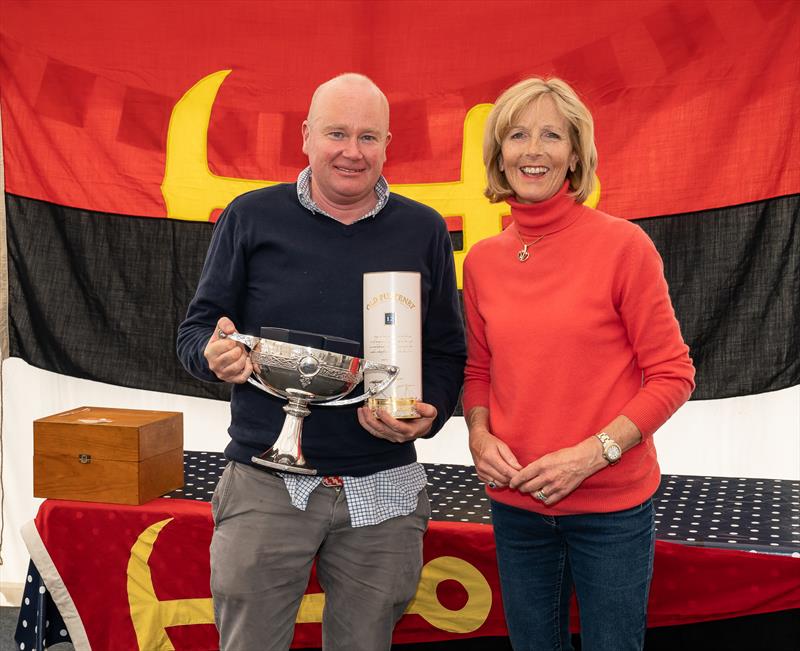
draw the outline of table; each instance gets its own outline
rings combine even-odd
[[[46,499],[35,518],[22,529],[31,557],[31,573],[22,605],[16,640],[28,649],[70,639],[77,649],[217,649],[217,639],[210,594],[208,549],[212,531],[209,498],[225,463],[221,453],[186,452],[184,460],[186,487],[139,507]],[[648,614],[648,627],[669,626],[800,608],[800,482],[762,479],[664,476],[655,500],[657,534],[655,567]],[[471,466],[426,464],[433,517],[425,539],[423,572],[417,595],[395,630],[394,641],[399,644],[442,641],[506,635],[494,555],[489,502]],[[323,595],[313,573],[298,616],[293,647],[319,647]],[[573,629],[579,624],[573,608]]]

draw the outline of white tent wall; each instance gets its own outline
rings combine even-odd
[[[221,451],[227,442],[228,404],[224,402],[126,388],[62,376],[35,368],[18,359],[4,360],[2,370],[3,395],[2,464],[3,516],[2,561],[0,568],[0,605],[19,605],[28,562],[28,554],[19,534],[20,527],[35,516],[40,500],[32,497],[33,420],[79,406],[107,406],[125,408],[181,411],[184,415],[184,448],[190,450]],[[689,402],[655,434],[663,474],[672,474],[800,480],[800,386],[777,392],[719,400]],[[417,443],[419,460],[428,463],[471,464],[464,418],[452,418],[437,436]]]

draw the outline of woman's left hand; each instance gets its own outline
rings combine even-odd
[[[579,486],[582,481],[607,464],[600,453],[601,447],[597,441],[586,440],[574,446],[560,449],[545,455],[523,468],[511,479],[509,487],[523,493],[531,494],[548,505],[553,505],[567,496]]]

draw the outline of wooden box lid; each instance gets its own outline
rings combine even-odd
[[[140,461],[176,448],[183,448],[183,414],[179,412],[157,411],[84,406],[34,421],[34,454],[87,454],[97,459],[111,459],[123,461]]]

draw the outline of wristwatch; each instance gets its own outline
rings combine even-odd
[[[603,457],[612,465],[617,463],[620,459],[622,455],[622,451],[620,447],[609,435],[604,432],[602,432],[595,435],[601,442],[603,446]]]

